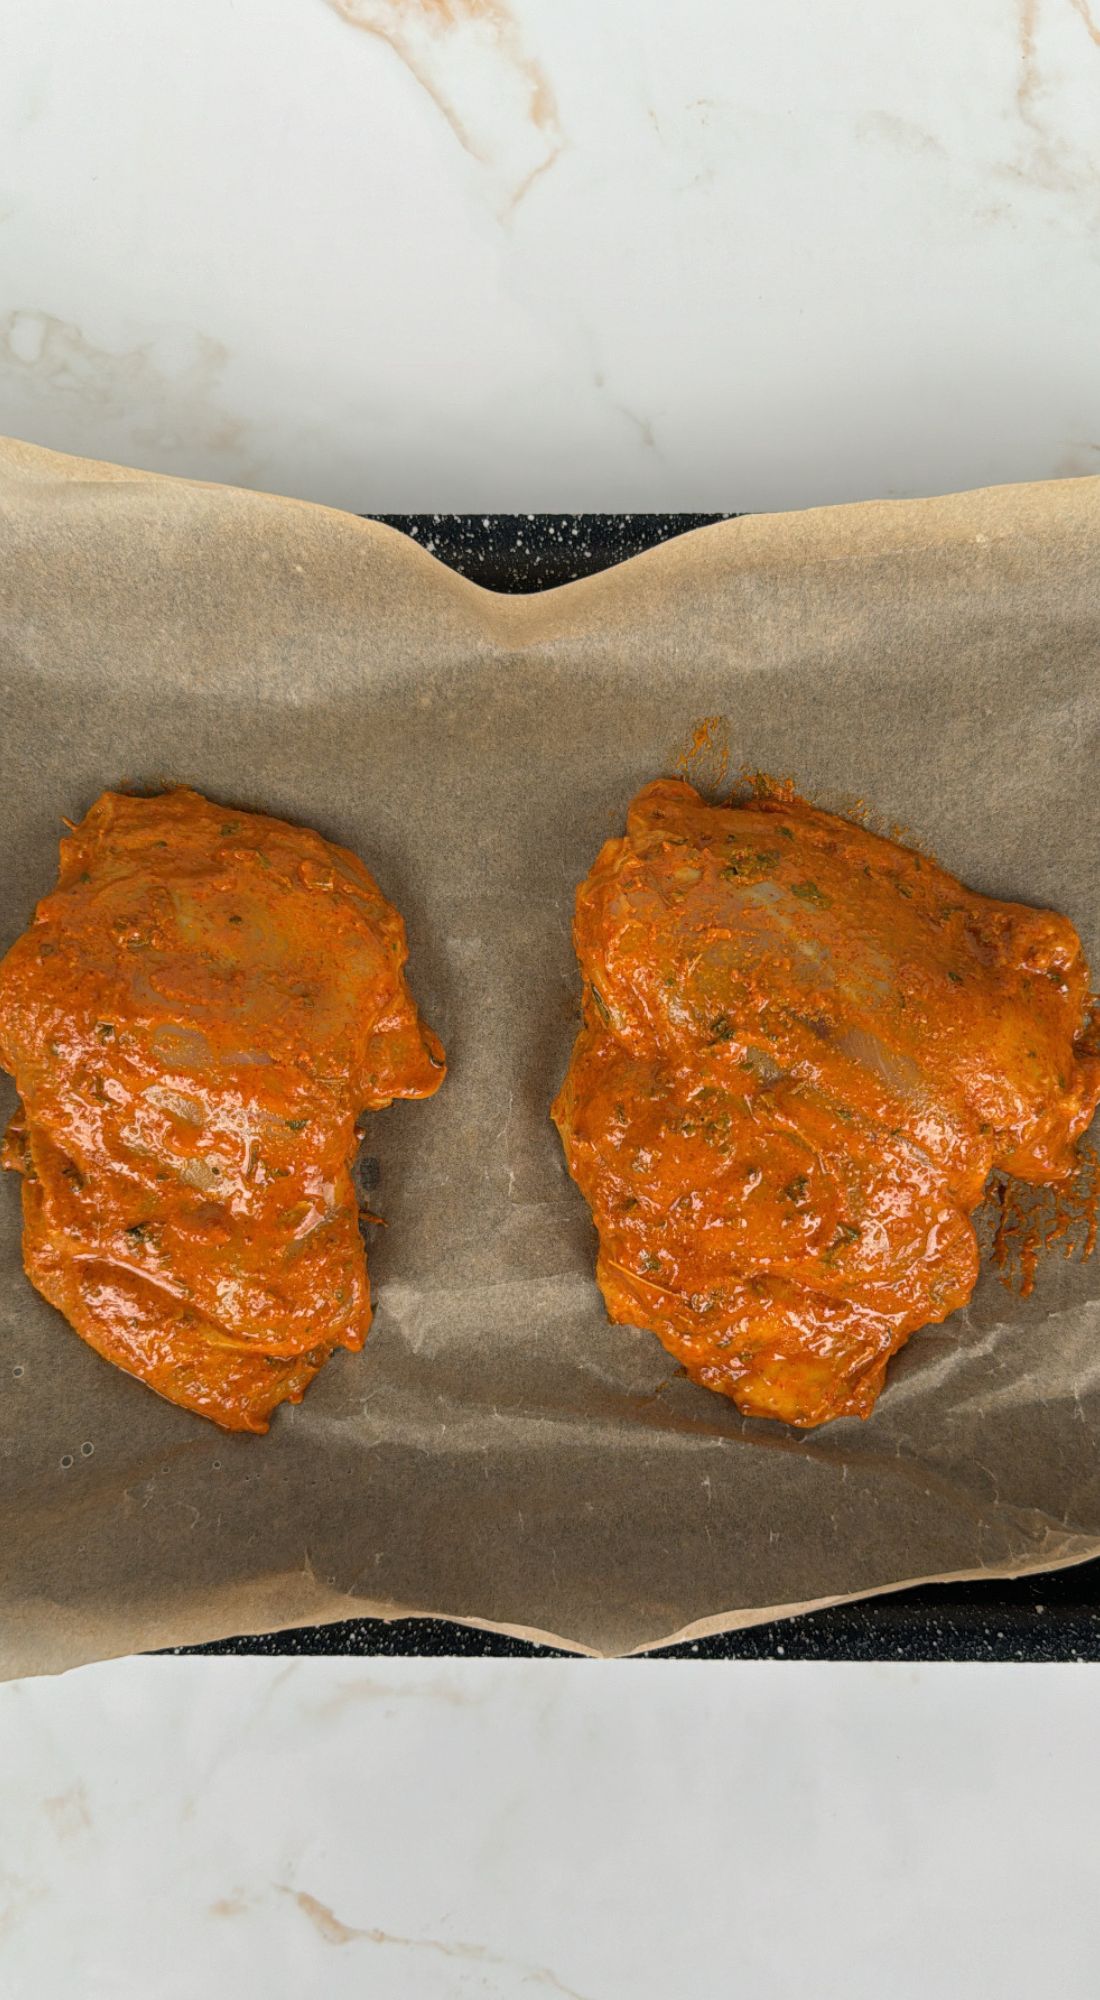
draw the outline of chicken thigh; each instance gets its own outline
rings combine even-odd
[[[419,1020],[404,981],[405,928],[358,858],[310,831],[250,812],[229,812],[184,789],[151,799],[105,793],[62,844],[59,882],[0,966],[0,1062],[13,1073],[22,1102],[6,1138],[5,1161],[23,1174],[24,1262],[31,1280],[98,1352],[166,1397],[231,1429],[264,1430],[277,1403],[297,1399],[336,1347],[361,1348],[372,1316],[352,1172],[358,1113],[436,1090],[446,1067],[439,1042]]]
[[[971,1218],[992,1166],[1033,1182],[1055,1182],[1074,1173],[1076,1144],[1100,1099],[1100,1060],[1082,1046],[1089,973],[1075,929],[1060,915],[973,894],[925,857],[794,798],[761,796],[734,806],[707,806],[687,782],[651,783],[630,807],[626,837],[607,843],[578,893],[574,936],[584,982],[584,1021],[554,1113],[571,1173],[591,1206],[599,1237],[597,1277],[612,1320],[652,1329],[696,1381],[730,1396],[743,1412],[806,1427],[872,1408],[890,1357],[917,1327],[943,1320],[972,1294],[979,1256]]]

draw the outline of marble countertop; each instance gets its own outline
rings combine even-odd
[[[1100,1936],[1095,1884],[1100,1716],[1091,1669],[668,1663],[134,1660],[0,1689],[0,1992],[14,2000],[189,2000],[197,1992],[227,2000],[453,2000],[674,2000],[842,2000],[1093,1998]]]
[[[817,0],[680,0],[192,0],[184,10],[137,0],[7,0],[0,32],[0,430],[63,450],[313,498],[358,511],[756,510],[1100,471],[1100,7],[1092,0]],[[568,2000],[786,2000],[786,1996],[1093,1995],[1100,1931],[1095,1899],[1097,1706],[1088,1668],[275,1659],[129,1660],[0,1690],[0,1995],[180,2000],[196,1991],[242,1999],[566,1995]]]
[[[93,9],[80,0],[7,0],[0,43],[0,429],[66,450],[316,498],[355,510],[762,509],[1099,470],[1100,11],[1091,0],[886,0],[854,7],[845,0],[680,0],[216,0],[191,0],[184,10],[128,0]]]

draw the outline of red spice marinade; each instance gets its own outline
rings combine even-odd
[[[0,1063],[13,1073],[22,1102],[7,1134],[2,1161],[23,1174],[24,1262],[30,1279],[99,1353],[168,1398],[230,1429],[264,1431],[277,1403],[297,1400],[336,1347],[361,1348],[372,1314],[351,1169],[359,1112],[431,1094],[444,1078],[443,1049],[418,1016],[404,981],[405,927],[358,858],[308,830],[257,814],[224,809],[185,789],[150,799],[105,793],[62,843],[59,881],[0,965]]]
[[[971,1297],[980,1262],[972,1219],[992,1169],[1047,1189],[1051,1215],[1021,1239],[1028,1274],[1043,1242],[1069,1241],[1069,1215],[1089,1226],[1095,1175],[1075,1151],[1100,1098],[1100,1060],[1086,1034],[1089,975],[1077,933],[1063,916],[974,894],[925,855],[806,803],[789,786],[759,782],[751,798],[710,806],[680,778],[649,784],[629,807],[626,838],[608,841],[578,892],[574,936],[584,982],[584,1021],[554,1113],[570,1170],[591,1205],[599,1236],[598,1278],[612,1320],[652,1329],[695,1380],[732,1398],[745,1413],[804,1426],[871,1410],[891,1356],[918,1327],[943,1320]],[[722,751],[714,717],[698,728],[688,758]],[[1001,1257],[1015,1229],[1007,1196]]]
[[[990,1183],[984,1206],[993,1224],[991,1255],[1007,1288],[1029,1297],[1035,1289],[1037,1270],[1043,1258],[1061,1248],[1065,1259],[1089,1260],[1095,1250],[1100,1202],[1100,1156],[1088,1141],[1081,1146],[1078,1171],[1065,1182],[1040,1187],[998,1176]]]

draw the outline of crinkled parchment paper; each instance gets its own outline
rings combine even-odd
[[[370,1249],[377,1318],[363,1356],[340,1355],[264,1439],[225,1436],[103,1364],[32,1291],[20,1269],[18,1181],[0,1184],[0,1600],[6,1672],[49,1671],[96,1656],[361,1613],[431,1612],[611,1653],[923,1579],[1022,1572],[1100,1553],[1100,1264],[1048,1259],[1027,1302],[985,1272],[969,1309],[911,1339],[873,1416],[805,1434],[750,1420],[680,1376],[653,1336],[607,1325],[593,1278],[594,1235],[547,1116],[576,1026],[577,979],[569,935],[573,890],[640,783],[673,767],[701,717],[714,717],[733,764],[787,774],[822,804],[865,798],[976,888],[1065,910],[1100,968],[1096,744],[1100,697],[1100,481],[1081,480],[722,523],[598,577],[531,599],[500,599],[460,580],[395,532],[310,505],[120,470],[9,444],[0,447],[0,681],[3,691],[1,948],[17,934],[54,878],[61,814],[77,818],[104,786],[187,783],[223,801],[304,821],[360,852],[409,923],[413,990],[451,1058],[442,1094],[372,1119],[367,1148],[381,1163],[375,1201],[389,1221]]]

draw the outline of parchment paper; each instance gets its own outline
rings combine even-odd
[[[32,1290],[21,1272],[17,1179],[0,1184],[0,1615],[6,1672],[52,1671],[96,1656],[360,1613],[441,1615],[613,1653],[931,1578],[1016,1573],[1100,1553],[1100,1265],[1048,1260],[1027,1303],[985,1272],[969,1309],[911,1339],[870,1422],[842,1421],[807,1435],[750,1420],[680,1376],[653,1336],[607,1325],[593,1278],[594,1237],[547,1116],[576,1027],[578,985],[569,933],[574,888],[640,783],[673,767],[701,717],[715,717],[733,762],[785,774],[825,805],[864,797],[977,889],[1061,908],[1077,923],[1100,972],[1096,742],[1100,700],[1100,481],[1081,480],[722,523],[600,576],[536,598],[500,599],[458,579],[393,531],[316,507],[64,458],[14,443],[0,446],[1,947],[15,937],[54,878],[61,814],[77,818],[104,786],[188,783],[221,800],[305,821],[361,853],[409,923],[413,991],[447,1046],[452,1072],[437,1099],[380,1113],[369,1131],[388,1228],[370,1246],[377,1319],[363,1356],[339,1355],[265,1438],[231,1438],[99,1361]]]

